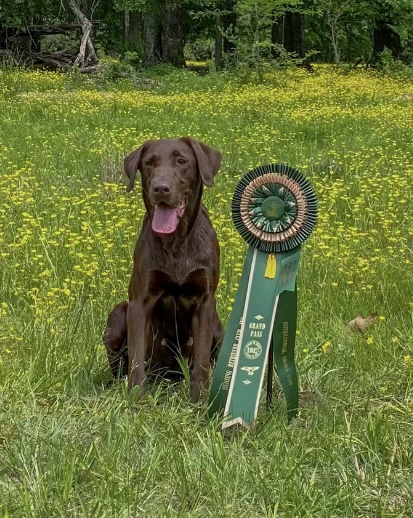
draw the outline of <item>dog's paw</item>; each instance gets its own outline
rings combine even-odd
[[[146,380],[139,384],[132,384],[130,380],[129,380],[128,384],[128,388],[127,390],[129,398],[130,399],[134,401],[142,400],[145,396],[146,392]]]

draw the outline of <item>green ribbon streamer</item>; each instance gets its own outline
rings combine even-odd
[[[289,419],[298,409],[298,387],[294,359],[294,351],[296,316],[296,297],[279,296],[287,291],[295,292],[295,283],[300,257],[300,248],[275,255],[276,259],[276,275],[274,279],[268,279],[264,275],[269,253],[250,247],[247,253],[239,286],[232,311],[227,326],[211,385],[209,413],[210,417],[219,412],[224,412],[225,418],[223,429],[236,424],[249,426],[253,423],[257,414],[260,393],[263,380],[271,337],[274,332],[274,359],[286,398]]]
[[[280,293],[273,331],[274,349],[274,362],[287,405],[287,416],[289,421],[298,414],[298,381],[294,353],[297,322],[297,291],[295,286],[293,291],[287,290]]]
[[[235,299],[233,308],[228,320],[224,337],[219,354],[211,384],[210,397],[209,415],[212,416],[217,413],[224,410],[233,371],[234,363],[238,345],[239,335],[241,328],[241,322],[250,272],[251,264],[254,252],[254,248],[250,247],[248,249]]]

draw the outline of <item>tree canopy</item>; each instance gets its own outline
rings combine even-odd
[[[76,22],[83,26],[79,12],[88,20],[99,22],[91,33],[94,46],[108,54],[133,51],[146,67],[162,62],[182,67],[185,59],[199,60],[214,59],[218,68],[243,63],[251,65],[262,60],[279,62],[288,57],[305,62],[310,52],[312,61],[335,62],[376,62],[384,50],[393,57],[411,64],[413,53],[413,3],[409,0],[157,0],[0,0],[0,50],[18,46],[20,39],[37,31],[38,37],[42,36],[39,26],[43,27]],[[87,49],[89,43],[82,42]]]

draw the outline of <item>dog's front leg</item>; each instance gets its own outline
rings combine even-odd
[[[199,306],[193,318],[192,325],[192,334],[194,345],[193,368],[190,379],[190,396],[192,401],[197,402],[200,397],[202,389],[208,389],[209,383],[209,370],[211,350],[213,338],[213,326],[215,307],[215,302],[213,297],[208,297],[204,303]]]
[[[145,362],[146,350],[148,343],[148,315],[142,300],[139,298],[130,300],[128,305],[127,320],[127,330],[128,336],[127,340],[128,346],[128,357],[129,361],[128,370],[128,391],[131,391],[134,386],[141,386],[141,395],[144,395],[145,385]]]

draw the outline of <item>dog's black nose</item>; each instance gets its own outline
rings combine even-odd
[[[158,181],[153,184],[152,189],[155,195],[165,195],[170,194],[171,190],[171,187],[169,183],[165,181]]]

